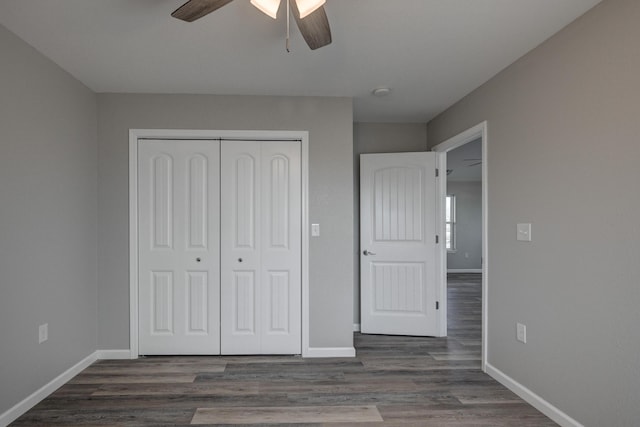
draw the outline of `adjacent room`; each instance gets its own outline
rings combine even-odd
[[[640,426],[640,287],[636,267],[640,254],[639,141],[636,124],[640,115],[640,3],[636,0],[45,0],[3,0],[0,11],[0,426],[266,425],[626,426]]]

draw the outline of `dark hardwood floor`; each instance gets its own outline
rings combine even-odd
[[[299,357],[149,357],[136,360],[96,362],[11,425],[19,426],[123,426],[277,424],[315,425],[454,426],[556,426],[553,422],[488,376],[480,371],[481,331],[481,297],[480,276],[475,274],[457,274],[449,277],[449,338],[437,338],[355,335],[357,359],[303,359]]]

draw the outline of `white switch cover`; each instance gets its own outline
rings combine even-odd
[[[312,224],[311,229],[311,233],[312,237],[319,237],[320,235],[320,225],[318,224]]]
[[[518,224],[517,225],[517,240],[520,241],[530,241],[532,240],[531,233],[531,224],[529,223],[520,223]]]
[[[48,323],[46,323],[39,326],[39,343],[42,343],[48,340]]]
[[[519,323],[517,323],[517,337],[516,335],[517,340],[523,343],[526,343],[526,325]]]

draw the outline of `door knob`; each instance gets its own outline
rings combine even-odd
[[[376,255],[376,254],[367,250],[364,250],[363,253],[363,255],[367,256],[370,255]]]
[[[244,259],[240,258],[239,257],[238,262],[242,263],[240,262],[243,262],[243,260]]]
[[[197,257],[196,260],[196,262],[201,262],[201,258],[199,257]]]

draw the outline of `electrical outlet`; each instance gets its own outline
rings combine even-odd
[[[46,323],[39,326],[39,343],[42,343],[48,340],[48,323]]]
[[[519,323],[517,323],[517,340],[523,343],[526,343],[526,325]]]
[[[319,237],[320,235],[320,225],[318,224],[312,224],[311,233],[312,237]]]
[[[518,223],[517,226],[517,240],[520,241],[532,241],[532,236],[531,223]]]

